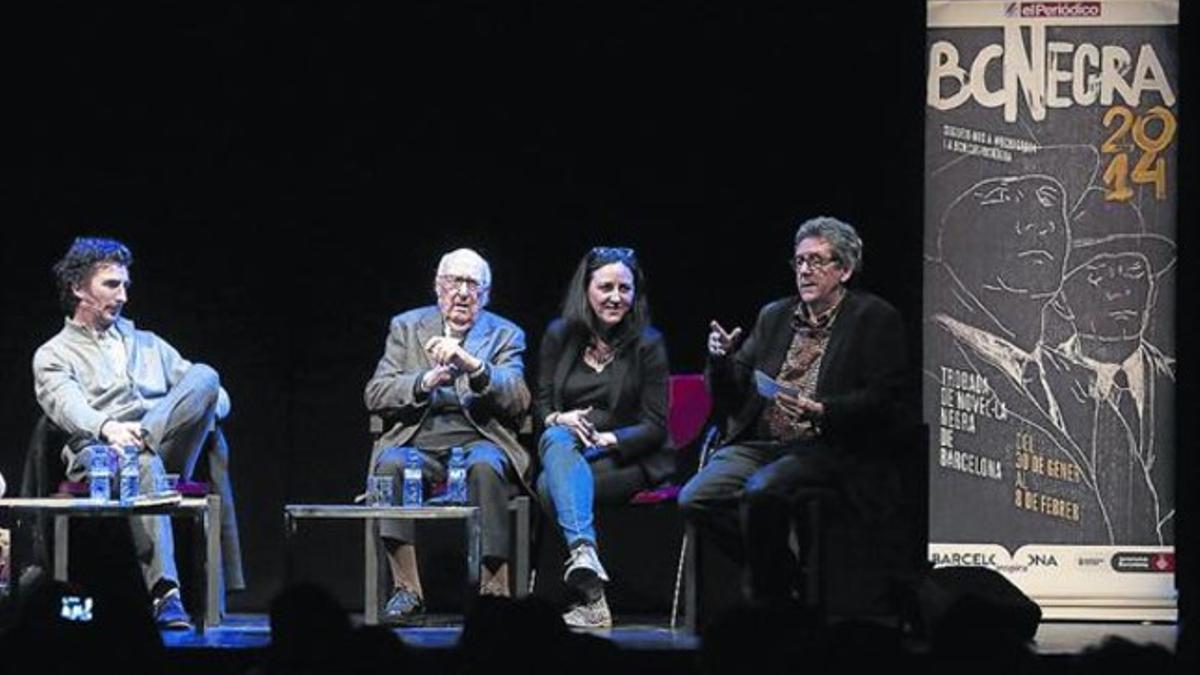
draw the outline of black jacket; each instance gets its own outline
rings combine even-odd
[[[902,320],[897,310],[885,301],[868,293],[848,290],[840,307],[822,360],[814,399],[824,404],[825,414],[821,424],[823,442],[855,452],[870,453],[881,450],[880,442],[904,420],[906,380],[906,350]],[[733,443],[751,432],[766,402],[756,391],[753,376],[755,369],[773,377],[778,374],[794,335],[792,318],[800,298],[794,296],[769,303],[762,309],[750,334],[731,356],[709,358],[706,370],[706,380],[718,410],[727,417],[725,443]]]
[[[644,469],[651,484],[657,483],[674,470],[673,454],[667,446],[667,423],[669,370],[664,338],[655,328],[647,327],[635,341],[619,351],[610,367],[615,385],[610,391],[608,410],[616,425],[612,430],[619,442],[612,449],[619,464],[638,462]],[[534,421],[540,436],[546,416],[552,412],[570,410],[576,406],[562,398],[563,387],[573,365],[581,359],[586,343],[584,337],[568,332],[566,322],[559,317],[548,326],[540,345],[537,394],[534,404]]]

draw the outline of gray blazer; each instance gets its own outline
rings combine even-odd
[[[109,420],[139,421],[154,404],[167,395],[192,365],[174,347],[152,332],[138,329],[131,320],[120,316],[113,326],[123,339],[127,361],[125,372],[115,372],[93,332],[67,318],[61,331],[37,349],[33,361],[34,389],[37,400],[48,417],[74,439],[100,439],[100,427]],[[222,419],[228,415],[231,406],[228,394],[221,387],[218,398],[217,418]]]
[[[518,443],[517,432],[530,404],[531,397],[524,378],[523,353],[525,349],[525,333],[512,322],[487,311],[481,311],[475,324],[465,338],[464,349],[487,364],[484,375],[471,380],[465,373],[458,376],[454,386],[466,417],[482,436],[493,442],[504,451],[524,483],[528,481],[531,464],[529,453]],[[430,338],[443,335],[443,320],[437,306],[427,306],[399,314],[392,319],[383,355],[365,389],[364,399],[368,410],[384,418],[384,432],[375,444],[368,469],[374,466],[382,450],[392,446],[403,445],[413,438],[429,412],[429,397],[416,398],[415,388],[423,373],[433,367],[423,346]]]

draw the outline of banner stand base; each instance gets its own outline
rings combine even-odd
[[[1122,599],[1108,598],[1089,601],[1076,598],[1058,598],[1032,597],[1042,607],[1042,621],[1110,621],[1133,622],[1174,623],[1178,622],[1178,610],[1175,602],[1161,599]]]

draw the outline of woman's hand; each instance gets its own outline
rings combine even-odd
[[[580,440],[587,446],[596,445],[596,433],[595,428],[591,421],[587,419],[587,415],[591,412],[592,406],[582,409],[577,409],[554,414],[552,418],[553,425],[565,426],[573,431]]]
[[[593,444],[583,449],[583,458],[590,462],[605,458],[612,453],[612,448],[617,446],[617,435],[610,431],[598,431],[594,436]]]
[[[581,452],[582,455],[587,462],[593,462],[603,458],[611,454],[611,449],[617,444],[618,440],[614,432],[595,432],[591,444],[584,447]]]
[[[614,432],[598,432],[594,434],[594,445],[601,448],[609,448],[616,445],[618,440]]]

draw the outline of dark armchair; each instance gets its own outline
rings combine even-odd
[[[911,424],[893,431],[890,451],[877,456],[842,487],[812,487],[796,495],[797,517],[793,525],[791,544],[800,559],[804,604],[825,619],[831,615],[889,617],[902,620],[907,608],[905,595],[929,569],[926,557],[928,514],[928,427],[923,424]],[[681,588],[677,585],[676,606],[672,612],[672,626],[681,608],[685,625],[693,631],[723,606],[741,602],[740,583],[703,584],[703,579],[740,579],[740,568],[688,528],[680,558]],[[722,445],[718,427],[710,427],[700,452],[700,467],[712,452]]]
[[[232,490],[228,474],[228,448],[221,429],[218,425],[206,440],[202,453],[207,461],[196,463],[214,479],[208,482],[181,477],[179,491],[186,496],[204,496],[211,491],[221,497],[222,507],[221,552],[225,587],[230,590],[245,588]],[[37,419],[31,434],[19,493],[24,497],[85,496],[88,492],[86,481],[69,481],[61,454],[69,436],[44,414]],[[32,564],[47,570],[51,561],[52,518],[40,514],[32,524]]]

